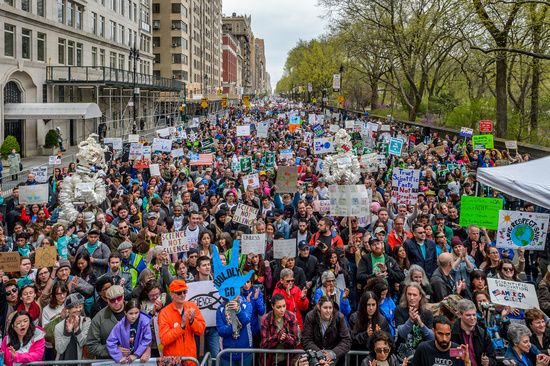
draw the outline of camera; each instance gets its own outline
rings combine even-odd
[[[320,361],[322,360],[326,360],[326,358],[323,352],[324,351],[305,350],[305,356],[307,359],[310,366],[321,366]]]

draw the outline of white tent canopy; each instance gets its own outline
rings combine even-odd
[[[76,119],[88,119],[101,117],[102,115],[100,108],[96,103],[15,103],[11,104],[5,104],[4,115],[4,119],[57,119],[61,120]]]
[[[550,156],[522,163],[498,167],[484,168],[477,169],[477,179],[480,183],[494,188],[499,191],[546,208],[550,209]]]

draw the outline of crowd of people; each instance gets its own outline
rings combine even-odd
[[[461,196],[483,195],[502,199],[507,209],[541,212],[542,208],[479,185],[476,179],[476,168],[528,160],[529,156],[512,156],[506,151],[473,149],[470,140],[387,121],[373,121],[364,116],[352,116],[362,123],[373,122],[390,127],[364,133],[350,128],[356,154],[377,153],[383,157],[374,171],[361,166],[361,181],[372,198],[367,217],[337,217],[322,211],[319,202],[330,198],[329,188],[312,145],[314,137],[334,135],[332,124],[344,129],[346,120],[313,106],[269,98],[249,107],[232,107],[187,129],[187,138],[174,137],[172,149],[183,148],[185,156],[175,158],[169,153],[153,151],[150,164],[159,164],[160,176],[151,176],[149,168],[136,168],[128,156],[115,151],[103,176],[108,196],[89,223],[82,211],[69,226],[58,222],[60,211],[59,195],[65,177],[75,174],[78,164],[56,168],[49,179],[49,202],[27,206],[19,203],[19,186],[2,202],[3,224],[0,228],[0,251],[20,253],[20,272],[0,272],[0,315],[1,349],[6,365],[48,360],[111,359],[118,363],[147,362],[151,357],[172,356],[202,357],[209,351],[219,365],[283,365],[289,362],[304,366],[317,359],[320,365],[343,365],[349,350],[369,351],[355,357],[363,366],[450,365],[493,366],[499,363],[527,366],[547,366],[550,362],[550,251],[548,235],[544,252],[496,248],[494,231],[475,225],[463,227],[459,224]],[[189,283],[213,280],[212,254],[215,245],[224,265],[237,255],[240,273],[255,272],[232,301],[221,299],[214,324],[208,324],[197,303],[187,297]],[[492,303],[486,278],[534,283],[541,308],[525,310]],[[417,201],[408,205],[392,203],[391,171],[395,166],[421,170]],[[234,253],[233,244],[245,234],[266,234],[265,253]],[[278,193],[277,170],[283,166],[297,166],[296,193]],[[169,255],[162,243],[162,235],[174,231],[184,232],[189,250]],[[59,255],[53,267],[36,267],[36,249],[55,246]],[[239,203],[258,208],[258,215],[249,226],[232,221]],[[214,140],[212,165],[192,165],[189,154],[202,152],[206,141]],[[274,241],[282,239],[296,240],[296,255],[274,258]],[[410,143],[399,157],[387,153],[387,136],[399,136]],[[281,351],[256,357],[250,352],[219,352],[233,348]],[[243,175],[258,173],[259,187],[244,186]],[[297,130],[289,131],[289,116],[298,114],[303,121]],[[257,123],[268,121],[269,137],[257,137]],[[240,171],[239,158],[251,157],[251,171]],[[252,128],[249,136],[237,136],[237,126],[247,124]],[[308,356],[290,357],[284,350],[304,349]],[[22,185],[38,184],[32,173]],[[308,121],[309,114],[316,114],[314,124]]]

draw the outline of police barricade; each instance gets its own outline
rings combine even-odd
[[[229,348],[223,350],[215,356],[216,366],[255,366],[259,365],[264,366],[294,366],[296,360],[300,355],[305,353],[305,351],[301,349],[275,349],[239,348],[233,349]]]
[[[361,366],[362,361],[371,353],[368,351],[349,351],[345,356],[345,366]]]
[[[40,361],[25,363],[14,363],[13,366],[37,366],[41,365],[46,366],[82,366],[86,365],[93,366],[111,366],[116,363],[111,359],[82,359],[78,360],[68,360],[46,361]],[[192,357],[161,357],[159,358],[151,358],[148,362],[142,363],[137,358],[132,364],[142,366],[181,365],[189,366],[193,365],[202,366],[197,359]],[[208,359],[211,360],[209,352],[207,353]],[[177,360],[178,362],[173,362]]]

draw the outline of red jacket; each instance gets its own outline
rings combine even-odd
[[[31,222],[32,216],[32,215],[27,214],[27,212],[25,208],[24,207],[21,211],[20,220],[26,223],[27,223]],[[41,209],[43,210],[45,214],[45,218],[48,219],[50,216],[48,209],[44,207],[44,208]]]
[[[405,230],[404,233],[405,233],[405,237],[403,238],[396,235],[395,230],[391,230],[387,238],[387,242],[393,251],[396,245],[401,245],[402,247],[405,241],[405,240],[409,239],[413,237],[412,233]]]
[[[342,249],[345,249],[344,243],[340,235],[336,234],[336,236],[332,237],[332,249],[339,247]],[[320,232],[315,232],[312,236],[309,243],[309,246],[315,246],[316,243],[320,235]]]
[[[309,301],[307,297],[303,299],[301,297],[301,289],[295,285],[290,292],[290,297],[287,293],[281,282],[282,281],[278,281],[273,292],[273,295],[277,294],[281,294],[285,299],[286,306],[286,310],[290,312],[295,314],[297,319],[300,330],[303,330],[302,311],[307,311],[309,307]]]

